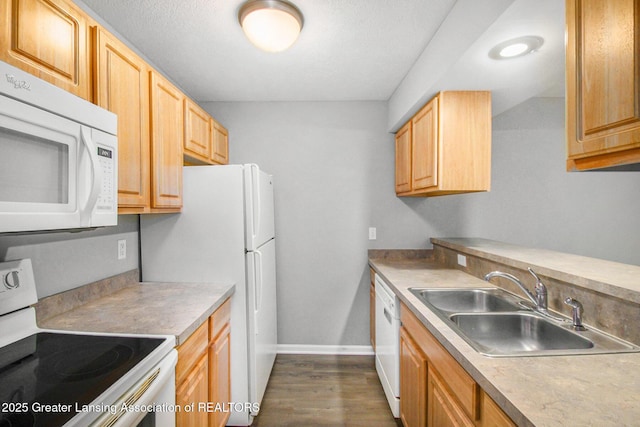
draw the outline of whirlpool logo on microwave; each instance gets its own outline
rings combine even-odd
[[[31,86],[29,82],[25,80],[17,80],[15,76],[8,74],[6,74],[6,76],[7,82],[13,85],[15,89],[24,89],[28,91],[32,90],[31,89]]]

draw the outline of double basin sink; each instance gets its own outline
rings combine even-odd
[[[640,351],[639,347],[592,328],[582,331],[573,331],[571,320],[543,314],[529,309],[526,301],[511,293],[498,288],[463,288],[459,289],[445,288],[411,288],[410,290],[425,305],[452,327],[455,332],[481,354],[496,357],[566,355],[633,352]]]

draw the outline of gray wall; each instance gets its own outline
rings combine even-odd
[[[393,178],[394,137],[386,131],[387,108],[385,102],[283,102],[279,103],[207,103],[202,105],[230,130],[230,163],[254,162],[274,175],[276,212],[279,342],[283,344],[364,345],[368,343],[368,282],[367,249],[391,247],[425,247],[438,228],[445,228],[450,235],[455,228],[445,220],[427,218],[415,208],[427,202],[395,198]],[[369,226],[377,226],[378,240],[368,241]]]
[[[493,118],[492,163],[492,190],[488,193],[448,196],[446,206],[456,213],[458,225],[457,235],[483,237],[522,245],[549,249],[632,264],[640,265],[640,172],[625,171],[607,172],[602,171],[566,172],[565,149],[564,98],[533,98]]]
[[[560,98],[535,98],[493,118],[492,192],[430,198],[396,198],[394,191],[394,137],[386,131],[386,102],[295,103],[208,103],[203,106],[230,130],[230,157],[232,163],[256,162],[276,177],[276,223],[278,240],[279,340],[280,344],[363,345],[368,343],[368,279],[366,252],[367,248],[430,248],[429,237],[482,237],[640,265],[640,235],[637,220],[640,215],[640,178],[639,172],[600,172],[566,173],[564,158],[564,100]],[[378,240],[368,241],[368,226],[377,226]]]
[[[38,297],[41,298],[137,268],[139,263],[138,248],[138,215],[119,215],[117,226],[101,228],[91,231],[74,232],[39,233],[20,235],[0,235],[0,260],[6,261],[31,257]],[[127,257],[123,260],[117,260],[117,240],[125,239],[127,243]]]

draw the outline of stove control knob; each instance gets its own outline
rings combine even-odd
[[[20,282],[19,275],[18,271],[15,270],[8,273],[4,276],[4,284],[7,289],[12,289],[16,288],[20,286]]]

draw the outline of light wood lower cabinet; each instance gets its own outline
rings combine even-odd
[[[176,368],[176,404],[181,406],[194,404],[195,411],[189,412],[181,411],[176,413],[176,426],[224,426],[230,415],[227,404],[230,400],[230,299],[228,299],[182,344],[178,348],[178,360]]]
[[[409,335],[403,327],[400,332],[400,375],[401,379],[400,386],[400,417],[404,426],[419,427],[426,427],[427,389],[427,360],[424,354]]]
[[[427,426],[450,427],[456,427],[460,426],[469,427],[474,427],[473,421],[468,418],[455,399],[449,392],[442,379],[436,374],[435,369],[430,369],[427,376],[427,395],[429,396],[427,408]]]
[[[225,409],[227,404],[231,399],[231,389],[230,374],[231,370],[230,361],[230,317],[231,303],[228,299],[210,318],[209,323],[210,335],[210,340],[208,353],[209,361],[209,401],[221,404]],[[209,413],[209,427],[224,427],[231,413],[217,410]]]
[[[180,384],[176,390],[176,403],[179,407],[184,408],[191,405],[195,408],[199,408],[200,402],[208,402],[208,360],[206,356],[202,356],[197,363]],[[176,412],[176,424],[180,426],[207,426],[208,413],[205,411],[196,410],[189,412],[183,410]]]
[[[509,427],[516,427],[516,425],[499,407],[484,391],[481,394],[481,418],[480,427],[487,427],[500,426]]]
[[[370,340],[372,347],[375,352],[375,291],[375,271],[372,269],[370,269]]]
[[[514,425],[507,415],[490,398],[405,305],[401,304],[400,356],[400,416],[405,427],[487,426],[498,427],[510,427]]]

